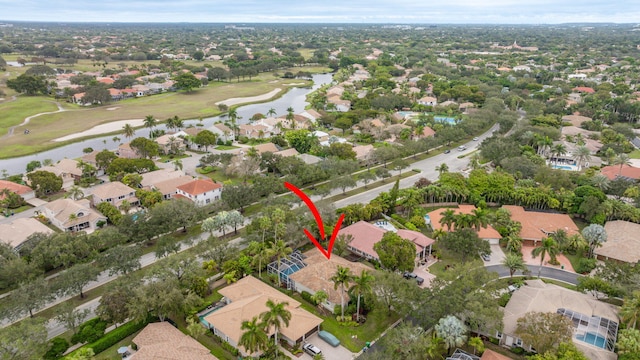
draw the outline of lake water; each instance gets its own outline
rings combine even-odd
[[[314,85],[309,88],[301,88],[295,87],[290,89],[281,97],[272,101],[256,104],[241,106],[237,108],[238,120],[238,124],[247,123],[256,112],[266,114],[270,108],[275,109],[278,117],[287,114],[286,108],[292,107],[295,113],[303,112],[307,105],[306,96],[313,91],[332,81],[332,74],[315,74],[313,78]],[[90,147],[96,150],[106,149],[113,149],[117,146],[112,139],[115,135],[106,136],[93,138],[70,144],[35,154],[21,157],[0,160],[0,170],[4,169],[10,174],[25,173],[26,164],[34,160],[42,161],[46,159],[50,159],[56,162],[64,158],[77,158],[82,156],[84,148]],[[202,119],[204,128],[210,127],[216,122],[224,119],[219,116]],[[136,130],[136,136],[149,136],[149,129],[141,128]],[[182,121],[186,127],[200,123],[196,118]],[[165,124],[160,124],[154,128],[166,130]],[[23,134],[15,134],[19,136]]]

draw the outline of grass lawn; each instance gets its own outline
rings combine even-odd
[[[381,333],[399,319],[398,315],[394,313],[390,315],[385,311],[375,310],[367,314],[367,322],[358,326],[344,326],[340,324],[332,314],[321,314],[316,306],[314,306],[305,301],[298,293],[293,296],[297,301],[302,302],[302,307],[306,310],[324,319],[321,325],[322,329],[329,332],[337,337],[341,341],[341,345],[353,352],[358,352],[364,347],[367,341],[371,342],[377,338]]]
[[[633,159],[640,159],[640,149],[636,149],[629,153],[629,157]]]
[[[569,260],[571,264],[574,269],[577,269],[579,264],[580,259],[584,258],[585,257],[583,252],[581,251],[580,251],[575,254],[570,254],[566,253],[562,254]]]
[[[223,145],[219,145],[214,148],[217,150],[222,150],[220,151],[229,150],[237,149],[240,147],[234,146]]]
[[[174,160],[186,158],[190,157],[190,155],[186,154],[179,155],[175,155],[171,154],[173,155],[161,155],[159,160],[156,161],[161,162],[165,162],[163,163],[173,162]]]
[[[89,129],[97,125],[117,120],[142,119],[151,113],[158,119],[166,119],[175,115],[185,119],[213,116],[222,113],[214,103],[231,98],[255,96],[265,94],[277,88],[283,89],[276,97],[283,95],[292,83],[310,85],[311,81],[296,79],[285,79],[274,77],[272,73],[262,73],[250,81],[222,83],[218,82],[210,84],[206,87],[188,93],[182,92],[172,92],[134,99],[130,99],[95,107],[78,107],[74,105],[64,105],[72,110],[59,113],[44,115],[35,118],[25,127],[16,127],[16,134],[22,135],[23,129],[28,128],[32,132],[27,136],[13,136],[3,140],[3,146],[0,150],[0,158],[4,158],[27,155],[79,140],[75,139],[68,142],[53,142],[52,140],[60,137]],[[34,103],[20,105],[20,101],[0,103],[0,130],[21,123],[24,117],[44,111],[56,111],[56,107],[48,97],[40,97],[24,98]],[[320,67],[303,67],[291,69],[296,72],[300,71],[319,72],[327,69]],[[57,126],[63,122],[65,126]]]
[[[26,117],[39,113],[46,112],[52,112],[58,110],[52,98],[29,96],[20,96],[14,101],[8,101],[0,104],[0,134],[5,135],[11,126],[16,126],[23,122]],[[19,135],[23,135],[21,131]]]

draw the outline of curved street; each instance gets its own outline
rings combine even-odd
[[[540,277],[550,279],[561,281],[569,284],[576,285],[578,284],[578,280],[582,275],[567,271],[550,267],[541,266]],[[509,269],[502,265],[491,265],[484,267],[489,271],[497,272],[501,278],[505,278],[510,277]],[[530,273],[527,276],[537,276],[540,265],[527,265]],[[525,276],[522,272],[516,272],[513,276]]]

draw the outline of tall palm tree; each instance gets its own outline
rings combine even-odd
[[[480,231],[480,228],[487,228],[487,227],[489,223],[489,219],[487,211],[484,209],[479,208],[472,210],[472,226],[476,231]]]
[[[144,126],[145,127],[150,129],[150,138],[153,139],[154,137],[153,128],[156,126],[157,122],[153,115],[148,115],[144,118],[143,122]]]
[[[179,159],[175,159],[173,162],[174,166],[174,170],[182,170],[183,168],[183,164],[181,160]]]
[[[323,303],[328,300],[328,294],[323,290],[318,290],[312,295],[312,299],[317,305],[317,306],[321,312],[325,312],[324,311]]]
[[[449,168],[447,164],[445,163],[439,164],[441,165],[436,166],[435,170],[441,175],[449,171]]]
[[[352,278],[353,282],[353,286],[349,289],[357,295],[357,321],[359,322],[359,314],[361,295],[371,292],[371,285],[375,278],[366,270],[364,268],[361,272],[360,276],[355,276]]]
[[[112,141],[116,144],[121,140],[120,137],[116,136],[115,135],[112,139]]]
[[[602,174],[597,174],[592,177],[591,177],[590,181],[593,186],[599,188],[599,189],[604,191],[610,188],[610,181],[608,177]]]
[[[290,128],[294,131],[296,127],[294,111],[292,107],[288,107],[287,110],[287,112],[286,119],[290,121]]]
[[[511,253],[507,253],[505,257],[502,262],[502,265],[509,269],[510,277],[513,277],[514,273],[519,270],[524,272],[527,268],[522,257],[518,254]]]
[[[84,195],[84,193],[80,187],[76,185],[74,185],[68,190],[66,195],[72,198],[73,200],[77,200],[83,197]]]
[[[125,138],[129,139],[135,136],[135,130],[132,125],[131,125],[127,123],[123,127],[123,131],[122,133]]]
[[[555,144],[552,149],[552,154],[555,155],[556,161],[556,166],[558,162],[558,157],[565,155],[567,152],[566,146],[564,144],[560,143],[556,144]]]
[[[349,284],[353,277],[349,268],[338,265],[336,272],[330,279],[334,284],[334,289],[337,290],[339,286],[341,290],[340,294],[341,296],[341,319],[344,320],[344,311],[345,305],[344,296],[345,288],[349,286]]]
[[[628,154],[624,153],[619,153],[621,154],[616,155],[613,162],[615,165],[619,165],[619,171],[618,176],[621,176],[621,172],[624,165],[630,166],[630,158]]]
[[[273,242],[270,250],[273,256],[277,259],[278,273],[278,286],[281,287],[281,262],[282,258],[286,258],[290,254],[292,253],[292,248],[288,246],[283,240],[278,240]]]
[[[271,117],[275,117],[277,114],[275,109],[273,108],[271,108],[267,111],[267,115]]]
[[[456,214],[454,210],[452,209],[447,209],[440,213],[442,216],[439,222],[441,226],[447,226],[447,231],[451,231],[452,226],[456,219]]]
[[[468,329],[462,321],[453,315],[448,315],[447,317],[441,318],[434,328],[438,336],[442,338],[449,353],[449,355],[454,348],[462,346],[467,340],[467,333]]]
[[[620,318],[623,322],[627,324],[627,328],[636,328],[640,319],[640,291],[635,290],[632,295],[632,296],[624,299],[624,303],[620,310],[619,314]]]
[[[277,303],[270,299],[266,303],[268,310],[260,315],[263,322],[267,329],[273,326],[274,330],[275,342],[276,347],[278,344],[278,332],[284,323],[285,327],[289,327],[289,322],[291,319],[291,312],[285,308],[289,302],[281,302]]]
[[[265,326],[260,322],[258,317],[253,317],[252,320],[242,322],[241,329],[243,332],[238,342],[238,345],[243,346],[249,354],[251,354],[258,352],[267,348],[269,340],[264,328]]]
[[[552,262],[554,262],[559,251],[557,244],[554,239],[550,237],[544,238],[539,246],[533,249],[532,254],[533,258],[540,256],[541,259],[538,274],[538,278],[540,278],[541,269],[546,255],[549,255]]]
[[[591,159],[591,154],[590,150],[585,146],[584,145],[577,147],[572,154],[576,160],[578,166],[578,170],[582,170],[582,166]]]

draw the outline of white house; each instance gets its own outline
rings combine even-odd
[[[208,204],[221,198],[222,185],[214,182],[210,179],[197,179],[187,183],[176,187],[176,193],[175,198],[179,198],[182,197],[190,200],[200,206]]]

